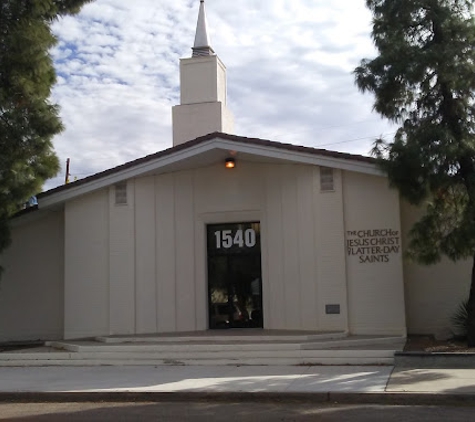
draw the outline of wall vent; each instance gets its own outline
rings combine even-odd
[[[118,205],[127,205],[127,183],[125,180],[124,182],[120,182],[115,185],[115,204]]]
[[[328,167],[320,167],[320,187],[321,191],[328,192],[334,191],[334,178],[333,169]]]

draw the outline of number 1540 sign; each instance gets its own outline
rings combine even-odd
[[[254,229],[249,229],[245,230],[239,229],[234,234],[232,230],[214,231],[214,233],[216,240],[216,248],[219,249],[223,248],[228,250],[234,246],[238,246],[240,248],[246,247],[251,248],[256,245],[256,233]]]

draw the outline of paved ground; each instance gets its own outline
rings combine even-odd
[[[99,367],[8,367],[0,368],[0,392],[211,392],[227,392],[318,393],[327,392],[352,393],[424,393],[447,394],[473,394],[475,400],[475,369],[412,369],[381,366],[265,366],[167,366],[145,367],[101,366]]]
[[[301,392],[384,392],[393,367],[349,366],[340,367],[334,366],[316,366],[312,367],[296,366],[170,366],[142,367],[102,366],[100,367],[8,367],[0,368],[0,392],[127,392]]]
[[[251,422],[311,422],[409,422],[414,421],[449,422],[465,422],[473,420],[474,409],[469,407],[388,406],[368,405],[355,405],[349,406],[276,403],[211,403],[206,403],[58,403],[36,404],[0,404],[0,420],[5,421],[44,422],[109,421],[113,422],[128,421],[135,421],[226,422],[242,421]]]
[[[214,410],[217,414],[212,420],[304,421],[308,420],[335,421],[358,420],[390,422],[404,420],[458,421],[475,414],[475,369],[409,369],[380,366],[158,366],[143,367],[104,366],[88,367],[0,367],[0,420],[48,421],[53,420],[146,420],[157,414],[162,415],[159,420],[207,421]],[[379,408],[374,405],[405,405],[390,412],[387,407]],[[328,407],[333,404],[347,405],[339,408]],[[309,415],[318,415],[318,419],[308,419]],[[414,408],[413,405],[438,407]],[[445,410],[440,406],[452,406]]]
[[[21,421],[134,421],[160,420],[165,421],[265,421],[296,422],[305,421],[342,422],[379,421],[391,422],[429,420],[435,422],[471,421],[475,412],[475,369],[423,369],[395,368],[387,366],[235,366],[98,366],[0,367],[0,420]]]
[[[449,394],[472,394],[475,402],[475,369],[418,369],[396,368],[391,375],[386,390],[388,392],[403,392],[426,393]]]
[[[307,393],[317,392],[364,393],[425,393],[448,394],[475,394],[475,369],[419,369],[397,368],[386,366],[218,366],[101,366],[97,367],[8,367],[0,368],[0,392],[211,392],[232,392]]]

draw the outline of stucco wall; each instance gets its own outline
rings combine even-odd
[[[356,334],[388,334],[405,335],[404,293],[399,202],[397,190],[389,189],[386,178],[351,172],[344,172],[344,215],[347,252],[347,271],[350,332]]]
[[[206,226],[211,223],[261,221],[264,327],[276,329],[346,330],[347,316],[343,222],[343,197],[340,171],[335,172],[336,192],[320,193],[319,168],[314,166],[264,164],[241,161],[233,171],[225,170],[221,163],[208,167],[155,176],[143,177],[127,181],[128,205],[115,206],[114,187],[67,202],[66,210],[66,289],[65,336],[69,338],[114,334],[202,330],[208,327]],[[325,304],[341,305],[340,315],[325,314]]]
[[[12,244],[0,258],[1,264],[6,268],[0,284],[0,341],[13,341],[62,338],[63,330],[63,273],[64,245],[63,210],[41,214],[24,216],[13,222],[12,235]],[[17,221],[25,217],[27,221]]]
[[[264,323],[266,328],[295,329],[318,329],[318,322],[314,245],[313,196],[313,171],[311,167],[289,165],[275,166],[266,167],[265,175],[264,196],[265,200],[262,232],[264,271],[263,277]]]
[[[180,105],[172,107],[173,133],[173,144],[177,145],[195,138],[217,131],[227,133],[234,133],[234,117],[227,107],[227,92],[226,69],[224,65],[216,55],[206,56],[181,59],[180,64],[180,82],[181,90]]]
[[[108,334],[110,333],[109,297],[109,200],[108,189],[79,197],[75,200],[67,202],[65,206],[65,293],[64,334],[65,338],[77,338]]]
[[[143,321],[143,326],[138,327],[139,331],[153,330],[164,331],[207,329],[206,225],[213,223],[252,221],[261,221],[264,324],[266,328],[281,329],[345,330],[347,324],[343,224],[343,208],[340,172],[336,172],[337,192],[321,194],[319,187],[319,169],[311,166],[258,164],[241,161],[234,170],[228,171],[220,164],[205,168],[135,180],[136,193],[141,192],[136,198],[136,213],[142,216],[136,219],[137,235],[142,232],[141,238],[137,237],[137,250],[147,251],[137,254],[148,271],[143,271],[137,264],[137,269],[141,274],[140,287],[152,294],[154,289],[151,279],[155,278],[155,301],[148,298],[146,308],[141,301],[140,314],[152,316],[156,309],[157,324]],[[328,316],[323,309],[328,304],[341,303],[341,314]],[[147,277],[155,263],[155,275]],[[151,232],[155,229],[155,245]],[[140,224],[150,230],[140,229]]]
[[[226,103],[226,78],[224,65],[216,55],[206,56],[183,59],[180,60],[180,68],[181,104],[193,104],[215,102],[221,102]]]
[[[241,160],[233,171],[226,171],[221,164],[162,175],[143,177],[127,181],[128,205],[115,205],[115,190],[113,186],[66,203],[64,211],[42,212],[14,223],[13,244],[0,258],[6,269],[0,288],[0,341],[86,337],[97,335],[202,330],[208,326],[206,224],[227,222],[261,221],[264,327],[274,329],[349,330],[356,334],[404,334],[406,315],[408,332],[415,334],[435,333],[450,326],[450,317],[462,299],[468,295],[471,262],[453,263],[444,259],[440,264],[426,267],[402,260],[401,249],[389,252],[387,259],[371,262],[373,253],[350,252],[350,241],[369,237],[357,231],[389,230],[394,232],[368,238],[391,238],[394,246],[407,244],[407,233],[421,212],[403,202],[400,207],[397,192],[388,189],[385,178],[344,171],[334,170],[334,192],[321,192],[318,166],[254,163]],[[326,305],[340,305],[340,313],[326,313]]]
[[[232,174],[223,172],[222,165],[164,175],[141,178],[128,182],[135,185],[136,275],[135,284],[136,332],[158,332],[199,330],[207,328],[207,290],[205,225],[212,222],[258,220],[262,199],[262,183],[256,183],[255,179],[257,175],[251,166],[247,166],[243,163],[240,169]]]
[[[421,265],[405,260],[404,266],[407,325],[409,334],[434,334],[442,330],[450,329],[452,325],[450,319],[460,302],[468,297],[470,285],[471,261],[460,261],[456,263],[444,258],[440,263],[428,266]],[[403,229],[403,245],[407,245],[409,231],[414,223],[419,219],[422,210],[411,206],[406,201],[401,201],[401,218]]]
[[[135,334],[135,262],[136,258],[135,249],[135,232],[136,226],[135,221],[135,185],[133,180],[127,184],[127,194],[128,198],[127,205],[115,205],[115,187],[109,187],[109,220],[109,227],[108,231],[109,237],[109,325],[109,333],[114,334]]]
[[[343,179],[341,170],[333,169],[334,191],[320,191],[320,171],[315,167],[314,179],[315,183],[314,189],[315,239],[317,293],[320,328],[327,330],[348,330],[348,308],[345,251],[344,216]],[[327,313],[326,306],[339,306],[339,313]]]
[[[220,165],[195,171],[195,182],[194,197],[196,221],[195,256],[197,305],[199,328],[206,328],[206,295],[207,287],[205,262],[206,254],[204,234],[206,223],[250,221],[261,221],[261,233],[264,327],[271,329],[298,329],[321,330],[346,329],[346,304],[344,250],[343,244],[335,240],[338,212],[342,213],[341,202],[341,189],[333,195],[321,195],[319,188],[319,171],[317,167],[298,165],[279,165],[240,162],[234,171],[227,171]],[[342,314],[327,316],[322,309],[323,303],[342,303]],[[340,196],[340,210],[333,208],[334,197]],[[319,247],[323,244],[329,244],[328,248]],[[325,212],[331,208],[330,216]]]
[[[208,102],[210,103],[189,104],[174,106],[172,110],[173,128],[173,132],[174,146],[195,138],[201,136],[214,132],[218,132],[233,133],[234,129],[234,118],[223,102]]]
[[[152,333],[158,331],[158,311],[156,305],[158,297],[157,274],[157,266],[156,233],[157,228],[156,221],[156,209],[157,209],[155,197],[151,192],[155,192],[155,177],[151,176],[150,177],[142,178],[135,181],[135,243],[136,247],[135,254],[136,259],[135,266],[135,311],[136,333]]]
[[[215,223],[261,221],[261,239],[264,327],[269,329],[350,330],[356,333],[404,333],[404,303],[402,287],[402,264],[398,254],[386,265],[359,265],[347,257],[345,233],[349,229],[365,229],[387,227],[399,230],[398,196],[387,190],[384,178],[334,171],[334,191],[320,191],[320,172],[317,166],[257,163],[240,160],[233,171],[226,170],[221,163],[207,167],[132,179],[127,182],[128,205],[115,205],[115,187],[84,196],[66,204],[66,290],[65,337],[82,337],[95,335],[204,330],[208,328],[206,225]],[[327,305],[338,305],[339,313],[327,312]]]

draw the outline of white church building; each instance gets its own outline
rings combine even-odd
[[[350,334],[379,335],[433,334],[450,327],[450,315],[468,294],[471,264],[444,262],[428,267],[406,261],[404,250],[410,228],[419,212],[402,201],[372,158],[233,135],[233,116],[227,107],[226,68],[209,44],[203,0],[200,6],[193,56],[180,61],[181,100],[173,109],[173,147],[37,195],[39,206],[25,210],[11,220],[13,243],[0,259],[5,270],[0,287],[0,341],[69,339],[118,334],[168,333],[239,328],[346,332]]]

